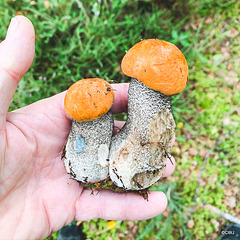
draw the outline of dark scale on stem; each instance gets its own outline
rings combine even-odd
[[[64,146],[63,151],[61,156],[61,160],[65,158],[66,152],[66,146]]]
[[[84,177],[84,182],[87,183],[88,177]]]

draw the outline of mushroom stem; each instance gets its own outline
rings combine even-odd
[[[164,173],[169,150],[175,127],[175,123],[173,118],[171,104],[171,96],[167,96],[157,91],[151,89],[136,79],[132,78],[129,88],[128,99],[128,117],[126,123],[119,133],[112,138],[112,142],[110,150],[110,166],[109,171],[111,180],[115,182],[115,184],[128,190],[139,190],[147,188],[159,180],[163,173]]]
[[[112,113],[108,112],[96,120],[81,122],[74,120],[72,121],[72,125],[65,149],[64,163],[67,172],[75,179],[83,183],[96,182],[100,181],[108,177],[109,157],[109,151],[111,140],[113,128],[113,118]]]

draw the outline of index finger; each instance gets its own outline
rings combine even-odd
[[[127,106],[128,94],[129,84],[127,83],[120,83],[118,84],[112,84],[112,85],[114,92],[114,100],[113,104],[111,108],[111,112],[114,114],[125,112],[127,112]]]

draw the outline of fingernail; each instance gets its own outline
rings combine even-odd
[[[19,26],[19,22],[20,23],[15,17],[13,18],[12,18],[8,29],[6,38],[7,38],[9,39],[14,37]]]

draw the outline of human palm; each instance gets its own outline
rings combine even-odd
[[[61,93],[50,98],[42,100],[28,106],[12,112],[7,112],[11,100],[18,83],[32,63],[34,55],[34,30],[30,21],[24,17],[14,17],[6,38],[0,45],[0,175],[0,238],[35,239],[43,238],[74,220],[89,220],[94,218],[115,219],[123,220],[127,219],[138,220],[150,218],[162,212],[166,207],[167,201],[165,195],[160,192],[154,192],[149,195],[149,201],[144,200],[141,196],[133,194],[122,194],[104,191],[92,195],[90,190],[85,189],[74,180],[66,173],[61,156],[71,125],[71,120],[66,116],[63,105],[63,101],[65,93]],[[116,94],[112,109],[113,113],[121,112],[127,108],[127,84],[117,84],[113,86]],[[166,176],[171,174],[174,169],[173,165],[167,164]],[[120,123],[115,123],[120,127]]]

